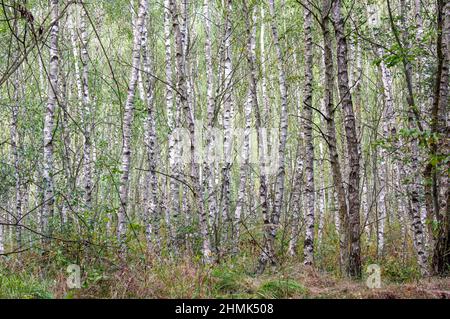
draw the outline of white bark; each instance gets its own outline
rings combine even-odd
[[[174,7],[173,26],[174,30],[176,47],[176,57],[177,93],[177,108],[183,111],[188,128],[190,141],[190,178],[193,189],[195,201],[194,203],[195,209],[198,213],[202,237],[202,249],[203,261],[208,264],[212,261],[212,255],[209,235],[207,214],[204,208],[201,193],[200,179],[198,167],[195,157],[195,147],[196,143],[195,138],[195,127],[194,114],[187,98],[188,91],[186,77],[186,56],[185,58],[186,51],[183,45],[187,41],[183,42],[183,34],[180,29],[178,18],[179,14],[175,5]]]
[[[203,168],[205,195],[204,199],[209,211],[209,223],[210,229],[214,225],[217,217],[217,210],[216,197],[214,193],[214,163],[210,163],[209,160],[214,156],[213,152],[214,148],[214,136],[212,132],[214,121],[214,108],[215,108],[213,92],[214,88],[214,82],[211,47],[211,18],[210,1],[208,0],[204,0],[205,32],[205,50],[206,70],[207,92],[207,118],[206,155],[204,159],[204,170]]]
[[[304,192],[305,190],[305,199],[306,213],[305,224],[306,230],[304,246],[304,265],[313,265],[314,249],[315,216],[314,212],[315,206],[314,162],[314,149],[312,131],[312,100],[313,70],[312,32],[311,28],[312,24],[312,13],[307,9],[305,9],[305,19],[304,23],[305,37],[305,80],[304,87],[303,110],[303,126],[305,141],[305,174],[306,182]]]
[[[341,0],[336,0],[333,4],[334,25],[337,45],[338,87],[344,115],[344,124],[348,159],[349,163],[348,184],[348,196],[349,238],[349,259],[347,267],[347,271],[350,276],[357,277],[361,277],[360,242],[360,201],[359,197],[360,181],[360,166],[359,143],[357,135],[355,113],[349,84],[348,73],[347,38],[345,34],[345,22],[344,18],[341,14]]]
[[[324,225],[325,221],[325,185],[324,178],[325,170],[323,158],[324,158],[323,144],[320,140],[319,145],[319,158],[318,167],[321,167],[321,171],[319,174],[319,186],[320,188],[318,192],[318,209],[319,217],[318,215],[319,220],[318,229],[318,236],[317,240],[319,246],[322,241]]]
[[[49,81],[48,92],[48,97],[44,122],[44,148],[43,169],[44,191],[44,198],[42,222],[42,227],[44,234],[48,234],[51,232],[49,222],[54,213],[54,192],[53,169],[53,140],[54,116],[57,102],[58,82],[59,54],[58,50],[59,16],[59,0],[51,0],[51,19],[52,25],[50,33],[50,60],[48,72]]]
[[[148,39],[147,21],[144,20],[141,43],[142,47],[142,61],[144,74],[143,75],[144,80],[145,100],[147,107],[147,117],[144,126],[145,131],[144,136],[147,153],[148,171],[146,175],[145,188],[146,186],[144,209],[144,217],[146,229],[147,249],[160,251],[161,247],[160,230],[160,223],[161,213],[158,206],[158,199],[157,194],[158,182],[156,174],[157,157],[156,154],[156,135],[155,110],[154,99],[155,81],[153,75],[153,62],[150,55],[149,48],[147,47]]]
[[[134,105],[134,100],[140,62],[141,40],[142,27],[147,13],[148,1],[146,0],[140,0],[139,5],[136,27],[133,38],[132,65],[128,87],[127,97],[123,115],[123,139],[121,159],[121,173],[119,190],[120,204],[118,212],[118,223],[117,234],[120,247],[120,253],[121,257],[124,257],[126,252],[126,247],[127,217],[128,219],[127,210],[130,166],[131,156],[131,136]]]
[[[237,254],[239,241],[241,216],[244,205],[245,194],[246,192],[247,177],[249,173],[250,141],[251,117],[253,101],[253,90],[256,94],[256,84],[253,80],[254,72],[254,67],[256,59],[256,12],[254,9],[251,14],[251,20],[249,12],[246,13],[247,39],[247,54],[250,67],[249,86],[249,90],[247,100],[244,105],[245,121],[245,127],[243,139],[243,144],[241,153],[240,170],[240,178],[237,202],[235,212],[233,230],[234,228],[233,239],[233,252]]]
[[[265,224],[264,239],[265,241],[263,250],[260,255],[259,259],[259,263],[257,271],[262,274],[269,259],[272,264],[276,264],[274,246],[275,239],[282,209],[285,177],[285,152],[287,133],[288,122],[287,109],[287,92],[286,77],[284,69],[284,59],[279,41],[277,25],[275,19],[275,8],[273,0],[269,0],[269,6],[272,22],[271,26],[272,30],[272,35],[276,53],[279,82],[279,87],[281,100],[280,121],[280,138],[278,152],[277,172],[275,184],[275,194],[274,205],[269,226]]]
[[[221,205],[222,225],[222,247],[227,244],[230,234],[230,229],[231,216],[230,212],[231,200],[231,175],[231,166],[232,156],[231,151],[232,149],[233,107],[232,66],[232,52],[231,45],[232,27],[230,19],[232,8],[232,0],[226,0],[225,34],[224,45],[224,59],[223,63],[224,69],[224,90],[223,117],[223,122],[224,138],[223,143],[224,161],[222,169],[222,201]]]
[[[83,162],[84,172],[84,198],[86,206],[88,210],[92,210],[92,162],[91,129],[91,122],[92,124],[91,111],[92,106],[89,91],[88,80],[89,74],[88,63],[89,59],[87,43],[88,39],[87,28],[87,20],[86,13],[83,9],[81,16],[81,23],[80,27],[81,37],[81,52],[80,54],[82,66],[82,94],[84,134]]]
[[[165,92],[167,119],[169,129],[172,133],[177,129],[178,123],[178,118],[177,114],[174,114],[173,91],[172,87],[173,83],[172,62],[172,47],[171,43],[172,21],[172,0],[164,0],[164,30],[165,52],[165,82],[166,80]],[[170,194],[167,207],[166,221],[170,234],[170,241],[176,252],[177,246],[177,230],[180,211],[179,200],[179,196],[180,188],[178,183],[174,178],[170,178],[169,185],[169,190]],[[176,147],[178,139],[176,134],[172,134],[169,139],[169,163],[170,173],[174,175],[174,177],[178,177],[178,164],[179,160]]]
[[[19,225],[23,225],[22,216],[22,189],[21,166],[21,161],[19,153],[19,140],[18,121],[20,97],[19,88],[20,83],[21,79],[21,68],[19,67],[15,74],[13,84],[14,88],[13,97],[14,99],[12,107],[12,114],[10,130],[11,144],[11,148],[13,161],[15,184],[15,201],[14,214],[15,222]],[[19,248],[22,246],[22,227],[17,225],[16,229],[16,243]]]

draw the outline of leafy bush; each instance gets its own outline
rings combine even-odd
[[[418,268],[414,263],[406,264],[397,259],[392,258],[388,258],[382,265],[382,279],[386,279],[388,281],[398,283],[404,283],[419,280],[420,276],[420,272]]]

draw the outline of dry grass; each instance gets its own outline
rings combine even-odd
[[[0,286],[0,294],[4,297],[21,297],[20,292],[28,285],[40,293],[33,297],[50,296],[57,298],[366,298],[370,299],[441,298],[450,299],[450,278],[428,278],[407,283],[392,283],[382,279],[382,287],[378,289],[369,289],[364,282],[340,278],[336,275],[301,265],[301,263],[292,261],[287,263],[280,269],[269,269],[262,276],[255,276],[252,271],[253,265],[247,260],[237,260],[207,268],[191,258],[185,258],[178,261],[139,259],[127,261],[127,266],[122,267],[110,260],[103,260],[95,265],[85,266],[82,277],[83,288],[69,290],[66,284],[67,276],[64,265],[59,266],[46,259],[43,268],[41,256],[33,256],[34,264],[25,264],[12,260],[0,261],[0,278],[10,278],[8,291],[14,291],[14,285],[21,287],[14,296],[9,296]]]

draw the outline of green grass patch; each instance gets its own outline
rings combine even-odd
[[[265,298],[272,298],[274,299],[283,298],[298,297],[296,298],[305,297],[308,295],[308,290],[302,285],[296,281],[291,279],[285,280],[271,280],[266,282],[261,285],[257,292],[260,297]]]
[[[13,299],[17,298],[24,299],[49,299],[54,298],[52,294],[49,290],[49,285],[41,280],[35,277],[28,275],[24,275],[6,274],[0,273],[0,298]]]

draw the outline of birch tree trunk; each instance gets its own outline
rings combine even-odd
[[[255,124],[256,128],[258,149],[259,167],[259,202],[261,209],[261,214],[263,218],[264,227],[268,227],[271,224],[268,200],[268,179],[266,167],[267,161],[265,154],[266,150],[269,154],[270,142],[270,138],[266,138],[264,132],[267,132],[267,120],[269,116],[270,109],[269,100],[267,93],[266,70],[265,66],[266,62],[264,34],[265,33],[264,20],[265,15],[264,6],[261,6],[261,21],[260,44],[260,59],[262,76],[261,89],[263,112],[258,104],[256,92],[256,69],[254,64],[253,69],[253,77],[252,83],[255,83],[252,102],[255,115]],[[266,125],[263,122],[263,117],[265,120]]]
[[[287,108],[287,91],[286,78],[284,68],[284,59],[279,41],[277,25],[275,18],[275,8],[273,0],[269,0],[269,9],[272,21],[271,27],[273,40],[276,53],[279,82],[280,95],[281,99],[280,122],[280,139],[278,151],[277,171],[275,185],[275,194],[274,205],[270,220],[270,224],[265,223],[264,238],[264,248],[260,255],[257,270],[258,274],[263,272],[268,261],[272,264],[276,264],[275,254],[274,249],[275,239],[282,209],[285,177],[285,153],[288,123]]]
[[[210,0],[205,0],[203,5],[205,20],[205,50],[206,70],[207,92],[207,120],[206,153],[204,160],[204,167],[203,171],[204,181],[204,200],[209,211],[209,221],[210,231],[215,227],[215,223],[217,216],[217,206],[214,185],[214,175],[215,169],[213,160],[215,156],[214,151],[214,143],[215,141],[213,132],[215,104],[213,92],[214,88],[214,82],[211,47],[211,38],[212,36],[211,23]]]
[[[128,87],[127,96],[123,116],[123,140],[121,156],[121,171],[119,191],[120,205],[118,212],[118,224],[117,233],[120,250],[119,250],[121,258],[124,258],[126,253],[126,245],[127,219],[128,219],[127,210],[129,183],[130,166],[131,156],[131,143],[132,125],[134,106],[134,100],[139,71],[142,33],[142,29],[147,12],[148,4],[147,0],[140,0],[137,19],[133,37],[132,66]]]
[[[332,51],[332,42],[329,27],[329,13],[331,9],[331,4],[330,0],[323,0],[321,27],[324,40],[324,53],[325,75],[325,85],[324,100],[326,112],[327,142],[329,149],[330,162],[334,185],[334,190],[337,201],[339,221],[339,233],[341,265],[346,265],[349,257],[348,254],[348,217],[346,197],[337,149],[336,130],[334,117],[335,109],[333,98],[334,78],[334,71]]]
[[[156,174],[157,159],[156,152],[156,135],[155,110],[154,99],[155,83],[153,75],[153,64],[147,44],[148,42],[147,18],[143,24],[142,38],[141,42],[142,48],[142,61],[144,73],[144,82],[145,100],[147,107],[147,117],[145,123],[144,143],[147,149],[147,154],[148,170],[145,184],[147,188],[144,210],[144,217],[146,228],[147,249],[159,252],[161,248],[160,229],[160,224],[161,212],[158,207],[158,198],[157,194],[158,186],[158,182]]]
[[[360,168],[359,143],[356,131],[356,126],[352,100],[349,84],[348,73],[347,44],[344,27],[344,20],[341,14],[341,1],[336,0],[333,5],[335,36],[336,34],[337,48],[338,84],[341,102],[345,117],[344,121],[348,155],[350,167],[348,181],[348,197],[349,237],[350,243],[349,262],[347,271],[350,276],[360,278],[361,274],[360,239],[360,217],[359,213],[360,209],[359,191],[360,175]]]
[[[442,29],[441,38],[437,37],[442,43],[437,45],[438,64],[438,76],[436,79],[436,88],[434,102],[437,120],[435,125],[439,135],[439,139],[437,147],[440,151],[435,150],[435,154],[444,157],[449,154],[449,143],[448,139],[450,126],[448,120],[449,90],[449,74],[450,52],[450,1],[443,1],[438,1],[438,17]],[[434,247],[433,258],[433,271],[438,274],[444,274],[450,262],[450,224],[450,212],[449,205],[450,201],[448,187],[449,187],[448,164],[444,161],[439,168],[439,175],[435,177],[439,194],[437,194],[438,210],[437,219],[439,226]]]
[[[65,75],[64,71],[61,67],[59,71],[60,93],[62,114],[61,129],[61,137],[63,145],[63,152],[64,159],[62,162],[63,170],[66,175],[66,179],[65,184],[67,192],[63,201],[61,211],[61,224],[63,229],[67,227],[69,211],[71,207],[73,187],[74,185],[74,178],[72,172],[71,166],[72,161],[71,156],[71,142],[69,124],[69,116],[68,105],[67,101],[70,100],[70,94],[68,95],[66,94],[67,90],[67,84]]]
[[[188,128],[190,141],[190,178],[193,188],[196,212],[198,212],[202,238],[202,251],[203,261],[208,264],[212,262],[212,255],[209,235],[208,222],[208,215],[204,209],[202,197],[202,191],[197,163],[196,162],[195,147],[196,143],[195,136],[195,123],[194,114],[191,109],[187,97],[188,92],[187,92],[185,56],[186,51],[183,48],[182,34],[178,20],[179,14],[176,4],[173,5],[173,27],[175,36],[176,52],[177,95],[177,108],[182,109],[183,110]]]
[[[411,202],[409,212],[412,223],[414,245],[416,250],[418,263],[423,276],[428,275],[428,269],[426,252],[425,247],[425,241],[424,230],[421,217],[419,194],[419,177],[418,173],[419,153],[418,142],[415,137],[411,142],[411,165],[406,166],[407,176],[411,176],[411,180],[407,186],[408,192]],[[409,60],[404,55],[402,59],[405,78],[407,84],[408,124],[409,129],[413,129],[415,125],[421,131],[423,130],[415,102],[413,89],[412,66]],[[390,5],[390,1],[387,1],[390,18],[392,28],[399,45],[409,47],[408,41],[409,35],[405,27],[406,5],[404,0],[400,0],[401,22],[403,27],[402,34],[402,43],[393,22],[392,13]]]
[[[296,256],[297,254],[299,231],[299,225],[302,218],[303,204],[302,198],[304,170],[304,164],[301,147],[303,149],[303,137],[300,137],[297,148],[297,155],[293,180],[294,182],[292,193],[292,220],[291,231],[288,249],[289,256]]]
[[[92,208],[92,163],[91,128],[92,119],[91,116],[91,102],[88,83],[89,75],[88,63],[89,59],[87,43],[88,39],[87,26],[87,19],[85,10],[82,9],[80,30],[81,34],[81,55],[80,53],[82,68],[82,90],[83,94],[82,97],[83,111],[84,133],[83,164],[84,170],[84,197],[86,208],[90,211]]]
[[[165,92],[167,119],[170,132],[172,133],[169,139],[169,163],[170,173],[174,175],[169,182],[169,190],[170,194],[168,204],[167,222],[166,223],[170,233],[170,237],[171,244],[176,250],[177,246],[176,242],[177,238],[177,228],[180,211],[179,200],[179,185],[175,178],[178,176],[178,162],[176,146],[177,142],[177,135],[173,134],[177,128],[178,124],[178,118],[176,114],[174,114],[173,95],[172,55],[171,38],[172,13],[173,7],[171,0],[164,0],[164,31],[165,53],[165,79],[166,83],[165,88]]]
[[[313,61],[312,24],[312,13],[308,8],[304,8],[304,14],[305,18],[304,22],[305,42],[305,80],[304,87],[303,110],[303,126],[305,141],[305,173],[306,181],[305,188],[306,224],[306,231],[304,245],[304,265],[312,265],[314,261],[314,238],[315,216],[314,212],[315,206],[314,162],[314,149],[312,133],[312,109]]]
[[[21,78],[21,67],[19,67],[14,74],[13,85],[13,98],[11,122],[10,131],[11,149],[13,162],[15,183],[15,197],[14,218],[17,225],[15,228],[16,234],[16,244],[19,250],[21,249],[22,243],[22,229],[21,225],[23,224],[22,217],[22,188],[21,167],[19,151],[19,140],[18,121],[20,97],[20,87],[19,89]],[[17,20],[15,20],[13,28],[17,35],[18,33]]]
[[[231,46],[232,28],[231,22],[232,4],[232,0],[225,0],[225,6],[226,10],[225,25],[224,54],[224,59],[223,63],[224,69],[224,86],[223,119],[224,138],[223,143],[224,162],[222,169],[222,201],[221,205],[222,223],[221,227],[222,229],[222,240],[221,244],[224,252],[228,251],[226,247],[230,235],[230,227],[231,217],[230,212],[231,198],[231,166],[232,156],[231,152],[232,148],[232,135],[233,121],[232,117],[234,105],[233,107],[232,66],[232,50]]]
[[[233,253],[236,254],[238,250],[240,231],[241,214],[243,209],[247,182],[247,177],[249,173],[250,141],[251,118],[253,99],[256,94],[255,68],[256,56],[256,12],[253,8],[252,13],[248,12],[249,8],[245,8],[247,36],[247,59],[250,65],[249,80],[249,89],[246,103],[244,105],[245,128],[244,133],[240,164],[240,177],[237,202],[235,212],[233,230],[234,228],[233,239]]]
[[[380,151],[380,169],[381,171],[379,175],[380,179],[380,191],[378,201],[378,205],[380,213],[378,217],[379,221],[378,236],[377,234],[378,244],[377,243],[378,250],[378,257],[380,258],[383,256],[385,220],[387,217],[386,194],[388,183],[388,153],[386,149],[382,147]],[[390,71],[383,61],[380,65],[382,77],[384,108],[384,113],[382,117],[382,136],[384,140],[390,137],[393,114],[392,80]],[[383,52],[380,48],[378,55],[382,56]]]
[[[44,122],[44,146],[43,169],[44,191],[44,198],[42,222],[42,230],[44,234],[49,235],[51,234],[51,229],[50,220],[54,214],[54,193],[53,166],[54,162],[53,153],[53,140],[54,118],[57,101],[58,87],[59,51],[58,53],[59,13],[59,0],[51,0],[50,4],[51,10],[51,19],[52,25],[50,33],[50,43],[49,47],[50,61],[48,73],[49,82],[48,91],[48,97]]]

